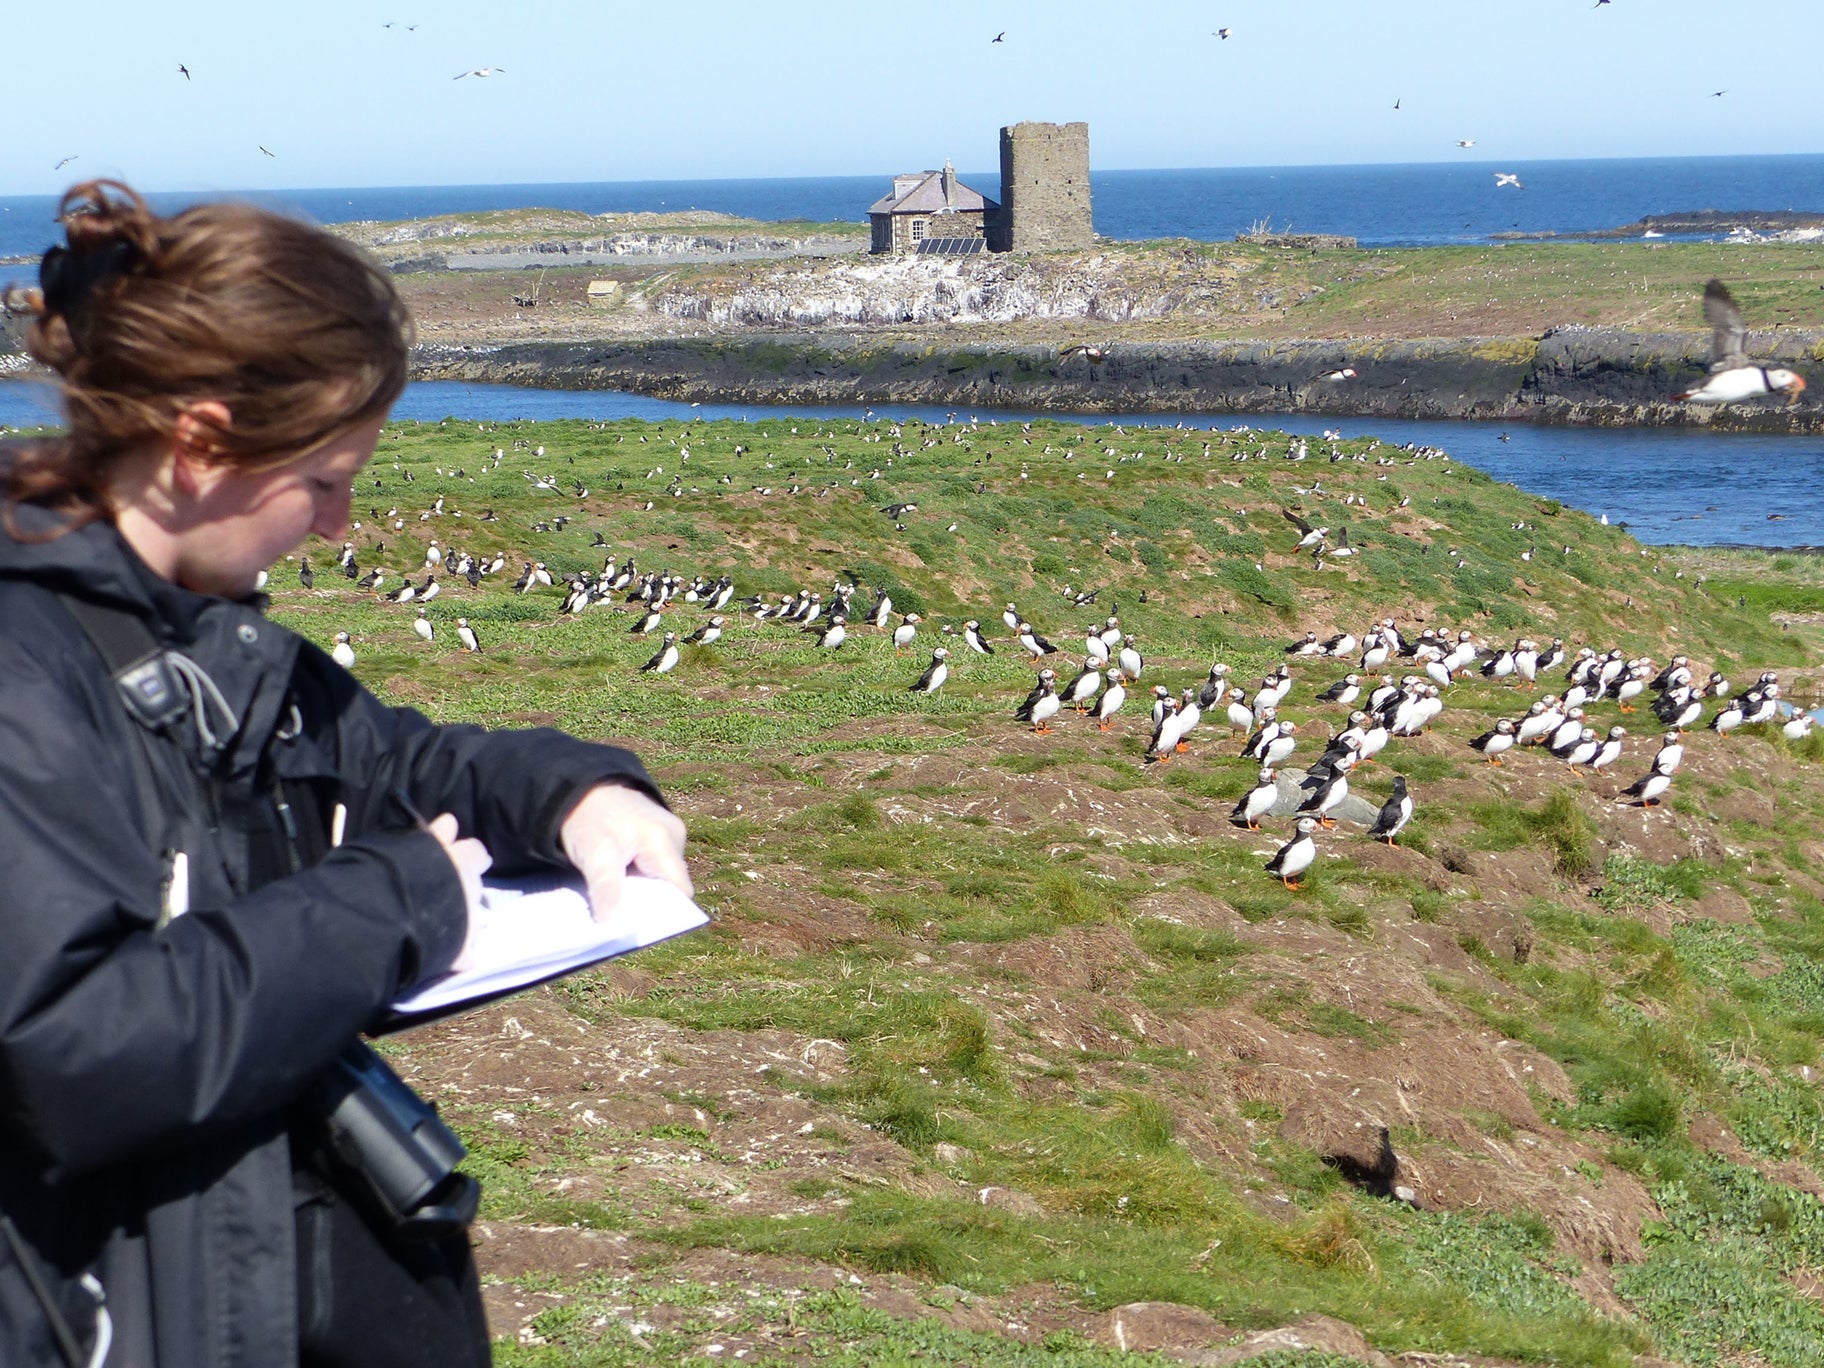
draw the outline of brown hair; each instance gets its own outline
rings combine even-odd
[[[355,248],[319,228],[243,203],[202,204],[170,217],[156,216],[132,188],[115,181],[91,181],[70,189],[59,207],[69,246],[48,252],[40,290],[9,290],[7,309],[34,316],[25,341],[32,358],[59,375],[68,435],[17,453],[5,477],[9,502],[38,501],[66,513],[70,527],[107,513],[103,493],[116,458],[151,441],[172,439],[179,414],[197,401],[218,400],[233,417],[228,429],[212,434],[216,460],[249,469],[285,463],[354,425],[383,415],[405,386],[411,332],[409,318],[387,274]]]

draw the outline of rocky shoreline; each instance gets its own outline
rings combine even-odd
[[[467,346],[421,345],[414,353],[414,377],[568,389],[615,389],[686,401],[750,403],[930,403],[1040,410],[1254,413],[1297,411],[1342,417],[1493,420],[1595,426],[1695,427],[1766,433],[1824,433],[1824,337],[1792,330],[1751,340],[1751,353],[1802,372],[1812,387],[1800,402],[1701,408],[1669,401],[1707,370],[1707,337],[1566,326],[1538,338],[1474,338],[1403,341],[1140,342],[1108,344],[1098,360],[1040,345],[892,343],[854,334],[814,333]],[[1341,381],[1321,378],[1346,368],[1357,374]]]

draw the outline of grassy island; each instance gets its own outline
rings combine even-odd
[[[1306,632],[1444,626],[1502,646],[1522,635],[1723,671],[1738,691],[1769,669],[1801,705],[1817,703],[1824,578],[1812,559],[1655,548],[1442,457],[1351,442],[1292,461],[1284,435],[1032,424],[925,426],[777,419],[741,424],[393,424],[356,496],[358,566],[417,577],[429,542],[507,563],[477,588],[444,574],[426,645],[407,606],[387,604],[332,571],[333,547],[309,548],[316,587],[275,568],[275,615],[321,643],[348,630],[363,681],[440,719],[553,725],[638,748],[691,828],[693,868],[712,928],[391,1043],[396,1060],[465,1135],[488,1194],[478,1241],[503,1363],[517,1368],[787,1360],[1091,1365],[1252,1344],[1274,1368],[1339,1368],[1407,1355],[1464,1355],[1481,1364],[1813,1364],[1823,1358],[1824,1028],[1824,743],[1763,727],[1694,734],[1665,806],[1644,810],[1616,801],[1652,758],[1660,724],[1599,701],[1590,717],[1630,732],[1613,772],[1577,772],[1533,750],[1491,767],[1467,743],[1536,696],[1472,674],[1449,687],[1439,721],[1353,776],[1374,805],[1405,775],[1418,812],[1394,848],[1342,822],[1298,892],[1262,872],[1291,822],[1249,833],[1227,819],[1258,768],[1216,715],[1168,765],[1146,763],[1148,690],[1200,684],[1218,659],[1249,692]],[[1146,656],[1142,678],[1109,732],[1067,709],[1048,736],[1013,721],[1034,669],[999,619],[1009,599],[1077,666],[1087,626],[1115,613]],[[656,677],[623,597],[563,616],[563,576],[632,557],[642,571],[735,578],[725,635]],[[739,600],[853,585],[858,616],[882,589],[923,620],[908,652],[859,620],[834,652],[797,628],[741,614]],[[1279,262],[1284,277],[1328,282],[1312,307],[1340,325],[1373,293],[1409,289],[1368,254]],[[1347,711],[1314,698],[1355,660],[1292,660],[1298,765],[1314,759]],[[1433,253],[1469,289],[1482,270],[1547,271],[1543,248]],[[1295,556],[1285,509],[1350,537],[1353,558]],[[1743,302],[1767,312],[1800,287],[1733,271]],[[1576,261],[1671,263],[1676,254],[1598,245]],[[941,643],[950,679],[931,697],[907,690]],[[1694,308],[1665,271],[1638,307]],[[665,614],[681,641],[708,613],[678,601]],[[512,591],[528,562],[550,567],[556,587]],[[1183,247],[1264,273],[1270,255]],[[964,647],[964,620],[980,620],[996,654]],[[479,655],[457,646],[458,615],[480,632]]]

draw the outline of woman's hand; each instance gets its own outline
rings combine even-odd
[[[683,856],[687,830],[676,816],[638,789],[618,784],[601,784],[589,790],[562,823],[559,846],[585,880],[595,920],[605,920],[614,913],[620,899],[624,877],[629,870],[668,881],[689,897],[694,890]]]
[[[452,813],[442,813],[427,824],[427,829],[442,845],[460,879],[468,912],[468,917],[463,946],[451,968],[457,970],[469,968],[476,925],[475,911],[479,905],[482,891],[482,876],[492,863],[492,857],[483,843],[475,838],[460,838],[458,820]]]

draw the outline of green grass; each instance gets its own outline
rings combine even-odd
[[[935,427],[771,418],[746,424],[394,424],[356,497],[360,564],[415,572],[428,539],[510,559],[501,579],[451,584],[431,608],[440,639],[418,643],[403,612],[325,573],[331,548],[311,547],[317,590],[277,567],[275,615],[317,642],[350,631],[363,682],[442,721],[553,725],[638,748],[690,823],[694,874],[713,927],[550,990],[593,1048],[642,1023],[690,1042],[828,1043],[841,1057],[816,1079],[782,1068],[664,1088],[675,1113],[578,1123],[567,1104],[489,1092],[440,1099],[473,1148],[491,1220],[607,1229],[659,1252],[627,1279],[549,1272],[567,1300],[537,1319],[542,1343],[502,1347],[502,1362],[543,1367],[690,1360],[715,1333],[787,1336],[837,1361],[1100,1362],[1101,1351],[1067,1337],[1044,1349],[796,1296],[794,1313],[684,1277],[691,1318],[635,1340],[624,1328],[671,1284],[666,1260],[713,1248],[778,1256],[781,1278],[820,1263],[993,1298],[1044,1286],[1085,1315],[1131,1300],[1183,1301],[1243,1329],[1322,1311],[1359,1324],[1378,1348],[1615,1367],[1705,1318],[1703,1297],[1761,1295],[1786,1267],[1756,1209],[1804,1228],[1808,1208],[1704,1174],[1688,1125],[1714,1117],[1754,1156],[1824,1166],[1824,1113],[1807,1078],[1824,1025],[1824,911],[1810,854],[1824,753],[1769,736],[1697,737],[1678,791],[1692,812],[1624,813],[1530,754],[1487,768],[1462,744],[1518,700],[1479,679],[1456,686],[1434,736],[1396,746],[1360,788],[1375,799],[1403,772],[1422,813],[1404,850],[1368,850],[1357,827],[1325,833],[1307,886],[1286,891],[1261,868],[1289,824],[1248,834],[1226,820],[1256,769],[1212,720],[1168,767],[1143,764],[1148,690],[1199,683],[1217,658],[1245,685],[1276,665],[1293,637],[1399,612],[1501,638],[1524,632],[1666,656],[1669,648],[1807,679],[1821,644],[1815,628],[1774,621],[1823,581],[1809,560],[1653,549],[1451,463],[1343,462],[1324,468],[1232,459],[1243,439],[1159,428],[1118,433],[1055,423]],[[1578,1184],[1633,1175],[1659,1193],[1682,1181],[1717,1233],[1656,1234],[1647,1271],[1610,1271],[1641,1317],[1601,1316],[1574,1292],[1571,1259],[1538,1214],[1413,1213],[1351,1192],[1320,1153],[1278,1135],[1291,1098],[1263,1084],[1287,1058],[1384,1084],[1441,1032],[1523,1041],[1564,1068],[1570,1095],[1535,1094],[1536,1122],[1480,1100],[1453,1134],[1576,1147]],[[681,574],[733,572],[740,594],[883,587],[927,618],[907,654],[867,627],[832,655],[790,629],[731,612],[725,637],[659,680],[636,673],[652,650],[617,604],[561,619],[557,591],[509,592],[522,561],[593,571],[606,554]],[[791,1097],[897,1157],[884,1188],[805,1165],[779,1175],[788,1219],[648,1175],[645,1150],[756,1184],[761,1163],[730,1138],[750,1096]],[[1076,661],[1084,629],[1115,611],[1148,655],[1143,682],[1108,734],[1070,713],[1044,738],[1012,721],[1033,674],[998,622],[1009,597]],[[1320,572],[1285,554],[1279,509],[1295,502],[1362,545],[1356,564]],[[1343,664],[1300,665],[1286,708],[1316,748],[1339,717],[1310,698]],[[1770,1362],[1811,1323],[1772,1292],[1766,1315],[1739,1332]],[[1572,556],[1523,565],[1514,521],[1546,520]],[[905,690],[939,642],[951,646],[951,681],[931,699]],[[942,628],[984,622],[998,653],[979,658]],[[1512,851],[1547,885],[1511,892],[1495,878]],[[533,491],[526,469],[584,482],[589,498]],[[987,1186],[1024,1194],[1042,1215],[968,1199]],[[448,640],[457,614],[486,629],[479,657]],[[1750,921],[1695,921],[1721,888]],[[1444,1142],[1417,1126],[1399,1145],[1420,1166]],[[1646,820],[1669,824],[1679,840],[1642,844]],[[434,488],[449,495],[444,519],[419,519]],[[878,510],[916,501],[905,534]],[[600,1176],[596,1197],[564,1189],[572,1175]],[[1507,952],[1516,923],[1530,936],[1525,964]]]

